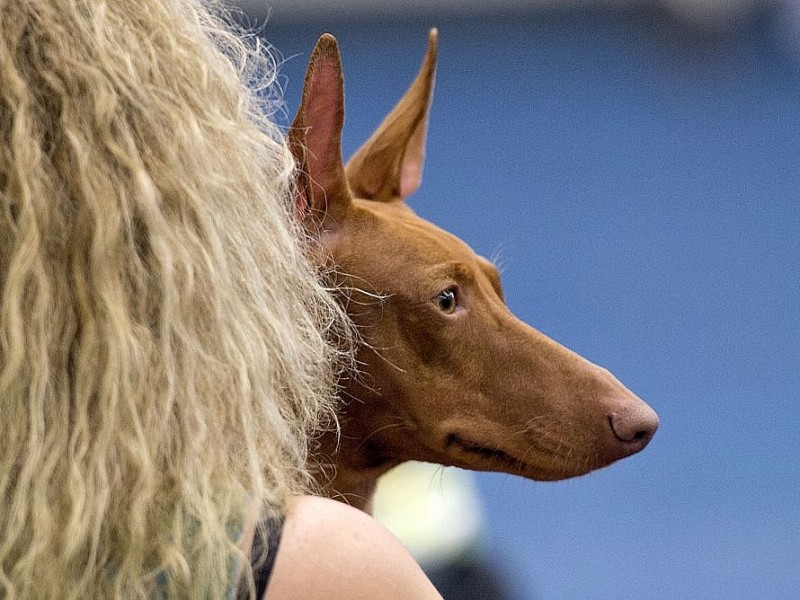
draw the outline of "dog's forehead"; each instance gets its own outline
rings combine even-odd
[[[381,293],[393,293],[413,289],[421,296],[431,293],[432,289],[447,282],[477,286],[483,290],[493,289],[502,299],[502,292],[499,274],[493,264],[473,251],[464,241],[417,215],[403,202],[382,203],[364,200],[354,200],[346,222],[331,250],[333,259],[339,269],[362,284],[366,282]]]
[[[370,201],[356,201],[360,209],[361,216],[359,228],[363,243],[367,243],[382,254],[384,259],[393,256],[410,261],[417,265],[433,265],[445,262],[455,262],[476,263],[481,258],[463,240],[420,217],[403,202],[382,203]]]

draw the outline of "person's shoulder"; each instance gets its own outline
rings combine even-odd
[[[404,546],[376,520],[361,511],[336,501],[324,498],[305,496],[294,499],[289,505],[279,549],[266,596],[270,600],[287,598],[320,599],[346,598],[351,599],[435,599],[441,597]]]

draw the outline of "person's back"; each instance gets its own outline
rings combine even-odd
[[[242,82],[256,84],[275,70],[194,0],[143,0],[109,3],[102,0],[9,0],[0,4],[0,598],[171,597],[224,597],[253,587],[244,536],[253,518],[280,517],[291,497],[309,486],[305,465],[308,436],[331,415],[338,349],[331,344],[349,329],[307,264],[289,217],[290,157],[279,134]],[[285,517],[284,556],[292,557],[298,529],[314,544],[317,513],[341,519],[342,529],[325,530],[326,541],[342,540],[357,555],[365,548],[347,542],[354,515],[319,499],[305,499],[309,506]],[[284,579],[306,563],[283,560],[279,552],[273,575],[281,596],[293,596],[291,586],[280,592]],[[424,595],[436,593],[411,563],[401,584]],[[333,567],[339,559],[325,551],[308,556]],[[401,548],[386,558],[408,565]]]

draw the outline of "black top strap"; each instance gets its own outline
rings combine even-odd
[[[256,529],[254,536],[250,557],[253,574],[256,596],[256,600],[262,600],[267,588],[274,564],[283,529],[284,521],[282,517],[263,520]]]

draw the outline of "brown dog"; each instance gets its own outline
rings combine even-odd
[[[656,413],[610,374],[517,319],[505,306],[498,270],[459,239],[415,215],[404,201],[419,185],[423,166],[428,112],[434,84],[437,36],[433,29],[422,68],[405,96],[345,167],[341,157],[341,134],[344,117],[343,77],[337,42],[330,34],[320,38],[308,65],[301,104],[290,133],[290,143],[301,167],[297,212],[320,239],[318,261],[339,274],[343,299],[365,342],[357,354],[363,373],[344,384],[340,439],[323,437],[319,465],[333,464],[324,482],[331,495],[367,509],[377,478],[399,462],[418,460],[478,470],[506,472],[537,480],[556,480],[581,475],[644,449],[659,425]]]

